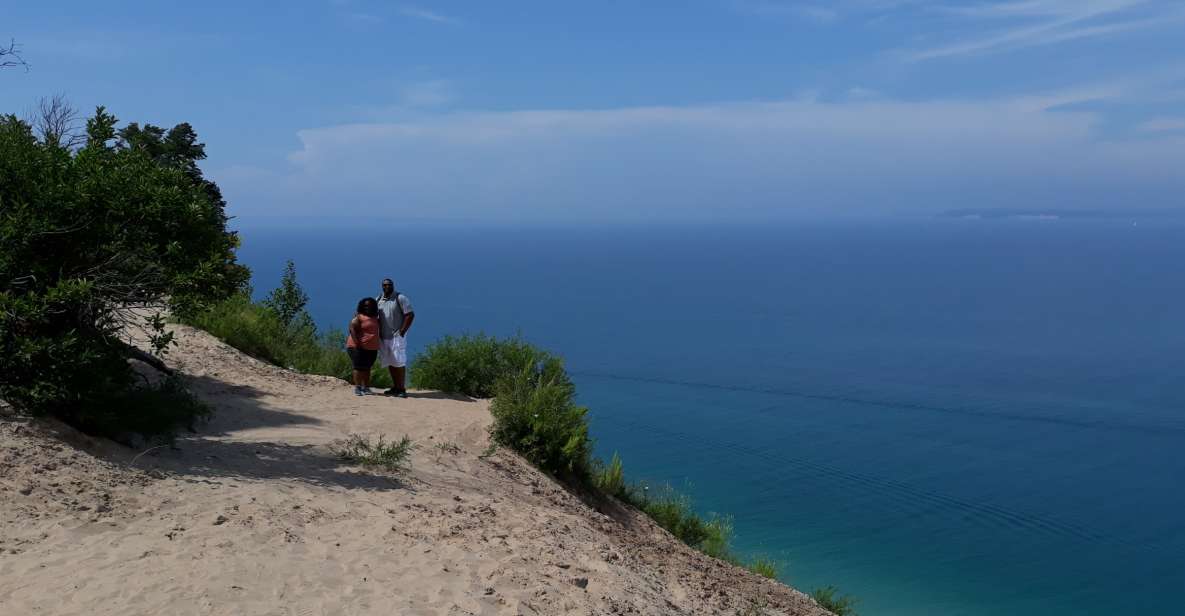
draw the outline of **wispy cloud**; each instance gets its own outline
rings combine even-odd
[[[925,40],[938,41],[923,48],[896,49],[891,56],[911,62],[1013,51],[1021,49],[1118,35],[1168,26],[1185,20],[1185,4],[1177,0],[990,0],[952,3],[946,0],[835,0],[828,2],[809,0],[734,0],[734,5],[744,13],[763,16],[787,16],[817,23],[852,22],[858,18],[865,22],[910,24],[929,29],[923,32]]]
[[[444,24],[456,25],[460,23],[458,19],[433,11],[419,7],[410,5],[405,5],[399,8],[399,13],[405,16]]]
[[[1175,162],[1185,155],[1185,136],[1171,131],[1134,140],[1109,140],[1099,135],[1100,113],[1089,111],[1052,111],[1050,107],[1108,94],[1084,87],[1076,92],[991,100],[910,101],[883,99],[831,102],[800,98],[777,102],[587,109],[414,113],[397,120],[327,126],[298,131],[302,147],[290,155],[291,170],[272,179],[227,177],[227,188],[240,203],[283,203],[285,210],[314,215],[327,203],[345,199],[374,208],[375,213],[488,218],[526,217],[555,220],[588,217],[623,219],[669,216],[772,216],[832,212],[934,211],[955,204],[987,207],[1004,201],[1038,206],[1058,200],[1114,205],[1143,190],[1152,199],[1177,194],[1185,185]]]
[[[1185,13],[1179,4],[1149,0],[1023,0],[1014,2],[988,3],[956,7],[938,6],[930,7],[953,18],[984,27],[988,31],[967,36],[960,40],[928,48],[903,51],[900,56],[911,62],[970,55],[1007,52],[1030,47],[1045,46],[1084,39],[1096,38],[1161,27],[1185,19]],[[1006,21],[1004,26],[995,25]]]
[[[434,80],[410,84],[402,89],[402,104],[407,107],[431,107],[443,105],[453,101],[455,97],[452,85],[448,80]]]
[[[1135,130],[1146,133],[1152,133],[1175,132],[1180,131],[1185,132],[1185,117],[1164,117],[1160,118],[1154,118],[1138,125]]]

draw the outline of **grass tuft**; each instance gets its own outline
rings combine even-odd
[[[763,557],[757,557],[747,564],[747,568],[752,572],[772,580],[778,580],[779,568],[777,563],[771,559]]]
[[[455,442],[448,441],[437,442],[433,447],[434,453],[434,460],[438,463],[442,455],[447,454],[454,456],[458,455],[462,450]]]
[[[816,602],[821,607],[839,616],[857,616],[857,612],[855,611],[856,599],[849,595],[845,595],[840,593],[839,589],[834,586],[825,586],[827,587],[817,588],[809,594]]]
[[[595,465],[592,481],[594,487],[603,493],[624,500],[628,494],[628,486],[625,480],[623,465],[619,456],[615,451],[608,465]]]
[[[355,434],[351,434],[345,440],[337,442],[329,447],[333,453],[344,461],[368,467],[379,467],[391,472],[402,472],[410,466],[410,454],[419,447],[406,435],[397,442],[386,442],[384,435],[379,435],[377,441],[372,443],[370,438]]]

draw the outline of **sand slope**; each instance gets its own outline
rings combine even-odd
[[[140,453],[104,440],[90,439],[51,422],[0,421],[0,614],[266,614],[297,616],[363,614],[736,614],[758,601],[768,605],[763,614],[826,614],[800,593],[691,551],[640,514],[617,506],[602,515],[506,450],[482,459],[490,419],[486,403],[421,391],[413,399],[357,398],[341,380],[291,373],[249,358],[201,331],[178,327],[179,346],[167,361],[184,374],[194,391],[217,410],[213,419],[196,434],[182,435],[175,447]],[[413,437],[420,445],[409,472],[394,477],[342,466],[326,446],[350,433]],[[456,445],[456,452],[438,450],[438,442]]]

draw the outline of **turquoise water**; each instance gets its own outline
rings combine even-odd
[[[1185,226],[1175,224],[998,220],[743,227],[531,229],[429,227],[400,229],[397,233],[245,229],[241,255],[264,290],[276,281],[285,258],[293,258],[319,324],[343,326],[357,300],[390,274],[417,305],[411,352],[441,334],[470,331],[523,335],[565,355],[584,403],[592,408],[593,431],[602,455],[620,452],[631,475],[688,490],[701,509],[733,515],[738,549],[782,561],[784,580],[802,588],[833,583],[859,597],[864,616],[1184,613],[1176,596],[1185,583]]]

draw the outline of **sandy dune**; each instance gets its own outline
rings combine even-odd
[[[618,506],[602,506],[609,515],[596,511],[506,450],[486,458],[487,403],[423,391],[406,400],[353,396],[350,387],[335,379],[291,373],[249,358],[200,331],[179,327],[180,345],[167,360],[185,375],[195,392],[217,410],[213,419],[197,433],[181,436],[175,449],[158,448],[144,454],[46,422],[0,421],[0,614],[266,614],[298,616],[358,614],[826,614],[799,592],[691,551],[640,514]],[[409,471],[397,477],[342,466],[326,446],[350,433],[412,437],[419,445]],[[756,601],[769,606],[760,611],[745,611]],[[442,443],[456,445],[452,452],[435,446]]]

